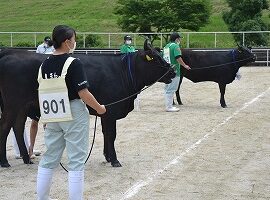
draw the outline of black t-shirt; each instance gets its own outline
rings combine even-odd
[[[80,99],[79,95],[78,94],[79,91],[88,87],[88,84],[85,72],[83,68],[83,66],[80,60],[78,59],[74,59],[68,68],[67,73],[66,78],[65,78],[68,91],[69,100]],[[69,56],[68,54],[64,54],[60,55],[52,55],[46,59],[43,63],[42,68],[42,78],[45,79],[56,78],[60,76],[65,62]]]

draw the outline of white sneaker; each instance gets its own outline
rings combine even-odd
[[[33,155],[38,156],[42,155],[41,154],[41,151],[39,150],[33,150]]]
[[[172,108],[168,108],[167,107],[166,112],[177,112],[181,109],[174,107],[170,107]]]

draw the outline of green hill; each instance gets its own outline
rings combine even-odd
[[[57,2],[54,0],[49,0],[45,1],[41,0],[21,0],[3,1],[0,1],[1,12],[0,15],[0,31],[51,31],[54,26],[58,24],[67,24],[73,27],[78,31],[87,32],[121,32],[121,29],[116,25],[117,17],[113,12],[114,8],[116,5],[117,0],[68,0],[61,2]],[[221,19],[221,13],[226,7],[225,0],[212,0],[213,8],[213,15],[211,18],[210,23],[207,27],[203,28],[203,31],[210,29],[210,31],[228,30]]]
[[[0,32],[51,32],[54,26],[58,24],[66,24],[72,26],[79,32],[123,32],[117,25],[117,16],[113,13],[117,0],[68,0],[60,2],[53,0],[9,0],[11,1],[0,0],[0,5],[1,9],[0,16]],[[212,31],[226,31],[228,30],[226,25],[222,19],[222,12],[228,8],[224,0],[212,0],[212,14],[210,18],[210,23],[199,30],[207,32]],[[198,45],[203,46],[209,45],[207,41],[209,38],[213,44],[213,35],[209,35],[194,36],[190,36],[194,42],[194,46]],[[13,44],[17,44],[23,42],[33,41],[33,35],[13,35]],[[9,45],[10,41],[10,35],[6,34],[0,34],[0,44]],[[111,40],[117,41],[115,45],[116,47],[121,42],[122,35],[118,36],[120,37],[114,36]],[[108,35],[100,36],[102,41],[106,43],[108,39]],[[37,35],[37,41],[41,42],[44,35]],[[269,18],[266,13],[264,19],[269,21]],[[227,37],[231,39],[231,35]],[[104,44],[105,48],[108,44]],[[200,43],[204,41],[207,43]],[[195,36],[196,42],[194,39]]]

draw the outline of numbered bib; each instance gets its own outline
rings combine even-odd
[[[70,104],[67,93],[65,92],[58,92],[56,93],[40,93],[39,96],[40,107],[41,115],[41,120],[44,122],[52,122],[67,121],[72,120],[71,110],[70,108]]]
[[[67,73],[67,71],[71,63],[75,58],[71,57],[69,57],[66,61],[63,67],[62,71],[61,76],[57,78],[47,79],[43,79],[41,73],[42,64],[39,71],[38,81],[39,83],[39,102],[41,117],[41,121],[45,123],[50,122],[55,122],[68,121],[72,120],[72,116],[71,112],[69,99],[68,96],[68,92],[65,80],[65,77]]]
[[[166,62],[170,64],[171,64],[170,55],[170,49],[168,48],[164,48],[163,51],[163,57]]]

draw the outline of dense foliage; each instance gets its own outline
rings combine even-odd
[[[155,32],[168,32],[177,31],[181,29],[187,29],[193,31],[198,31],[200,27],[201,27],[207,24],[210,16],[210,2],[207,0],[135,0],[118,0],[118,5],[115,10],[115,13],[119,16],[118,21],[119,26],[121,27],[123,31],[138,32],[146,32],[150,33]],[[168,36],[163,36],[167,40]]]
[[[264,31],[268,30],[269,25],[265,24],[262,20],[262,12],[264,9],[268,9],[269,6],[267,0],[245,0],[239,1],[231,0],[227,0],[227,4],[228,3],[231,10],[223,13],[223,18],[225,22],[228,26],[230,31]],[[245,41],[242,40],[242,36],[238,34],[234,34],[235,41],[241,44],[245,43],[245,45],[256,45],[263,46],[267,45],[267,40],[268,34],[264,33],[260,33],[256,34],[245,34]]]

